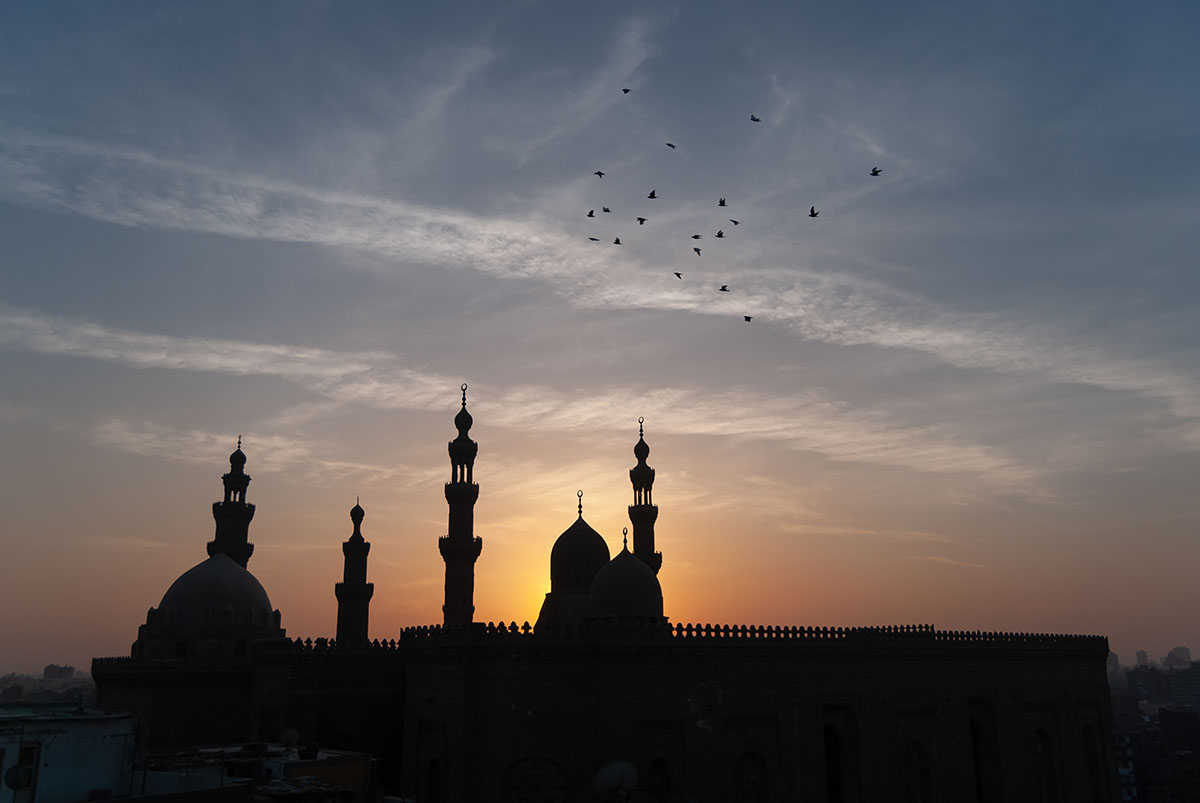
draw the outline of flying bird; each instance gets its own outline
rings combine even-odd
[[[588,239],[593,242],[598,242],[599,240],[598,238],[594,237],[589,237]]]
[[[752,320],[752,316],[746,315],[742,317],[744,317],[745,322],[749,322]]]
[[[718,289],[719,292],[730,292],[727,285],[721,285]]]
[[[723,230],[718,230],[716,234],[715,233],[715,238],[724,238],[725,234],[724,236]]]
[[[809,217],[814,218],[818,217],[819,211],[815,209],[815,206],[810,206]]]
[[[636,219],[639,224],[640,225],[644,225],[644,224],[647,220],[647,218],[641,217],[637,217]]]
[[[728,204],[726,204],[726,200],[723,196],[719,199],[718,206],[720,207],[724,207]]]
[[[622,244],[619,237],[616,237],[613,242],[613,244],[617,245],[621,245]]]
[[[753,114],[750,115],[750,120],[753,122],[761,122],[760,118]]]
[[[590,209],[586,216],[590,218],[594,218],[594,209]]]
[[[623,88],[622,91],[623,94],[627,94],[633,91],[629,88]]]
[[[871,171],[869,175],[875,177],[879,176],[882,172],[876,165]]]
[[[594,176],[595,174],[598,178],[602,178],[606,175],[603,171],[599,171],[599,170],[594,172]]]
[[[729,219],[731,223],[735,226],[740,225],[740,224],[739,220]]]
[[[676,149],[676,145],[670,142],[665,142],[666,146],[672,149]]]
[[[611,210],[607,207],[602,207],[602,212],[607,213],[611,213]]]
[[[695,252],[697,256],[701,256],[701,248],[697,247],[693,247],[693,251]]]
[[[674,274],[677,278],[681,280],[682,278],[682,273],[678,272],[674,272]]]
[[[656,191],[652,189],[646,198],[651,199],[655,199],[657,198],[656,193]]]
[[[697,240],[702,238],[702,235],[698,234],[691,235],[691,239]]]

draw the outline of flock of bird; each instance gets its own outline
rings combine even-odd
[[[817,218],[821,213],[813,204],[809,209],[808,217]],[[658,200],[657,190],[653,187],[645,197],[649,200]],[[876,165],[867,175],[878,178],[883,171]],[[725,239],[726,235],[723,228],[718,228],[713,239]],[[643,226],[649,221],[648,217],[636,216],[635,220],[639,226]],[[717,207],[728,207],[727,197],[720,197],[717,202]],[[592,175],[601,180],[608,174],[601,170],[596,170]],[[587,210],[585,217],[596,219],[596,208]],[[761,123],[762,119],[754,114],[750,114],[749,118],[752,123]],[[601,214],[612,214],[612,210],[607,206],[601,205],[600,210]],[[702,247],[693,245],[692,249],[696,256],[702,256]],[[731,292],[727,284],[722,284],[716,292]],[[736,227],[741,225],[741,220],[728,218],[729,223]],[[677,150],[677,144],[668,141],[664,144],[671,150]],[[620,236],[616,236],[612,242],[613,245],[623,245]],[[593,243],[600,243],[600,238],[589,235],[588,240]],[[683,273],[677,271],[672,273],[678,280],[683,281]],[[691,239],[695,241],[703,239],[702,234],[692,234]],[[750,315],[743,315],[744,322],[751,322],[754,317]],[[633,89],[623,87],[622,94],[629,94]]]

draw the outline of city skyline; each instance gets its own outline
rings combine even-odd
[[[461,383],[467,382],[478,456],[476,620],[533,621],[549,584],[549,545],[573,521],[580,488],[587,520],[619,551],[639,416],[651,448],[666,615],[676,622],[828,626],[930,623],[940,628],[1104,634],[1122,658],[1199,643],[1195,477],[1200,461],[1194,249],[1200,107],[1187,89],[1200,61],[1187,38],[1198,12],[1089,5],[1086,14],[1019,3],[1001,9],[780,7],[755,3],[734,15],[716,4],[568,9],[539,4],[473,5],[471,14],[429,8],[68,3],[0,11],[0,343],[4,570],[0,575],[8,672],[123,654],[173,578],[202,560],[227,459],[241,433],[256,507],[251,565],[292,637],[332,636],[348,511],[361,497],[370,556],[372,638],[441,620],[446,460]]]

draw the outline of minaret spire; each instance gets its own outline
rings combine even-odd
[[[449,508],[448,533],[439,539],[439,549],[446,565],[445,584],[444,625],[467,626],[473,621],[474,565],[482,549],[482,540],[473,534],[473,509],[479,493],[478,485],[473,481],[473,465],[479,446],[467,435],[474,421],[466,407],[467,383],[461,384],[462,406],[454,421],[459,434],[448,446],[452,469],[452,478],[445,486],[445,495]]]
[[[362,537],[361,526],[365,513],[356,497],[356,505],[349,511],[353,526],[353,533],[343,545],[344,563],[344,581],[335,585],[335,595],[338,601],[336,640],[339,647],[350,648],[362,646],[368,642],[369,603],[373,595],[373,584],[366,582],[368,553],[371,545]]]
[[[644,417],[639,417],[639,440],[633,449],[638,462],[629,472],[634,494],[634,504],[628,507],[630,520],[633,526],[633,553],[651,568],[657,574],[661,568],[662,554],[655,551],[654,528],[658,513],[658,507],[652,503],[652,488],[656,472],[646,462],[650,449],[644,438]]]
[[[216,524],[215,539],[207,543],[207,551],[210,556],[223,552],[245,569],[255,546],[248,541],[248,528],[255,511],[255,506],[246,502],[246,493],[251,477],[244,472],[246,457],[241,448],[242,435],[238,435],[238,447],[229,457],[230,471],[222,476],[224,491],[224,500],[212,503],[213,514]]]

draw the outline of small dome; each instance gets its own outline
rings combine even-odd
[[[465,436],[473,424],[473,418],[466,408],[465,403],[454,418],[454,423],[461,435]]]
[[[644,438],[640,436],[638,441],[634,448],[634,454],[640,463],[645,462],[648,457],[650,452],[650,448],[644,440]]]
[[[243,451],[241,450],[239,441],[239,447],[230,455],[229,460],[232,469],[238,470],[243,469],[247,461],[247,458]]]
[[[356,525],[360,524],[363,520],[365,516],[365,511],[356,500],[356,505],[350,510],[350,517],[353,523]]]
[[[597,573],[591,587],[588,608],[588,618],[630,618],[663,619],[663,598],[660,584],[653,570],[626,548]]]
[[[231,611],[237,622],[249,620],[266,624],[272,621],[272,607],[265,589],[253,575],[222,552],[218,552],[203,562],[188,570],[173,583],[164,595],[158,608],[163,615],[170,616],[174,612],[173,621],[176,626],[188,627],[201,626],[208,622],[210,611],[219,614]]]
[[[597,573],[609,562],[610,554],[607,544],[601,535],[588,525],[581,515],[556,541],[551,552],[551,591],[588,591]]]

